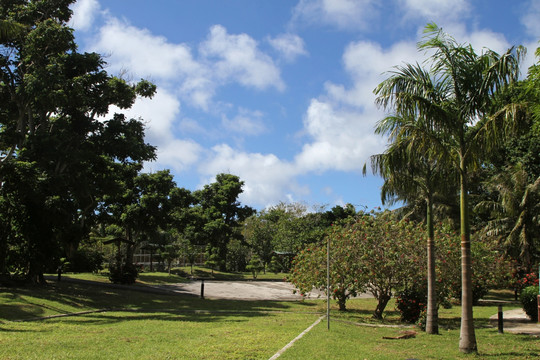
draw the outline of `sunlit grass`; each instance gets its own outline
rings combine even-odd
[[[143,292],[67,283],[52,283],[46,287],[2,288],[0,294],[0,359],[135,359],[267,359],[294,338],[326,311],[326,304],[322,299],[290,302],[223,300],[202,300],[197,297],[149,294]],[[394,301],[389,302],[383,321],[375,320],[371,316],[376,305],[375,299],[354,299],[347,302],[348,312],[339,312],[335,302],[331,303],[331,329],[327,332],[324,320],[282,355],[282,359],[451,359],[467,357],[458,351],[460,307],[456,305],[450,309],[440,309],[441,335],[428,335],[415,329],[418,333],[416,338],[404,340],[386,340],[382,338],[397,336],[402,329],[393,327],[369,327],[361,324],[382,325],[401,325]],[[488,318],[497,312],[497,305],[489,304],[475,307],[474,311],[479,353],[474,359],[525,359],[540,356],[540,343],[537,338],[506,333],[500,336],[495,328],[489,326]],[[101,309],[106,311],[44,320],[33,320],[35,317]],[[510,303],[505,310],[516,306]],[[14,320],[31,320],[20,322]]]

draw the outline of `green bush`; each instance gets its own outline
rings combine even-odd
[[[254,279],[257,279],[259,272],[263,270],[264,266],[261,260],[257,255],[253,255],[249,263],[246,267],[246,270],[252,273]]]
[[[539,293],[539,286],[529,286],[522,290],[520,297],[521,302],[523,307],[523,309],[530,318],[534,322],[538,321],[538,302],[537,298]]]
[[[69,260],[69,264],[65,266],[64,271],[77,273],[84,272],[97,272],[101,270],[104,259],[103,253],[97,250],[93,249],[86,249],[82,248],[77,250],[73,256]]]
[[[136,266],[132,264],[125,264],[119,265],[115,264],[111,264],[109,268],[109,280],[116,284],[131,284],[135,283],[136,279],[138,276],[139,272]]]

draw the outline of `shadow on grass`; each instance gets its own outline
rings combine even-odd
[[[217,319],[240,315],[245,316],[265,316],[270,311],[291,311],[306,312],[313,311],[315,304],[307,302],[257,301],[227,300],[203,300],[196,296],[190,295],[166,294],[155,294],[137,291],[75,283],[52,283],[46,286],[40,286],[0,289],[0,319],[11,320],[27,320],[44,316],[102,309],[129,309],[163,313],[167,315],[155,315],[173,318],[185,318],[189,321],[213,321]],[[193,313],[193,309],[201,310],[201,313]]]

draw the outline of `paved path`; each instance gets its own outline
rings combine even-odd
[[[540,323],[532,323],[529,318],[526,314],[522,309],[511,309],[503,312],[503,318],[504,332],[520,334],[532,335],[540,337]],[[490,322],[493,326],[498,327],[498,314],[490,316]]]
[[[224,281],[204,280],[204,294],[205,298],[214,299],[255,300],[272,300],[276,301],[287,300],[299,300],[303,298],[297,293],[293,293],[294,287],[292,284],[286,282],[268,281]],[[161,285],[158,287],[164,289],[176,292],[187,293],[200,296],[201,292],[201,280],[185,283]],[[322,298],[324,295],[317,291],[313,291],[304,298],[315,299],[320,295]]]

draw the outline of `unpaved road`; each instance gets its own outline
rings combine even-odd
[[[294,287],[292,284],[285,282],[263,281],[220,281],[204,280],[204,298],[215,299],[258,300],[299,300],[303,298],[297,293],[293,293]],[[200,296],[201,292],[201,280],[186,283],[162,285],[159,287],[181,293],[186,293]],[[315,290],[305,298],[312,299],[317,298],[320,293]]]

